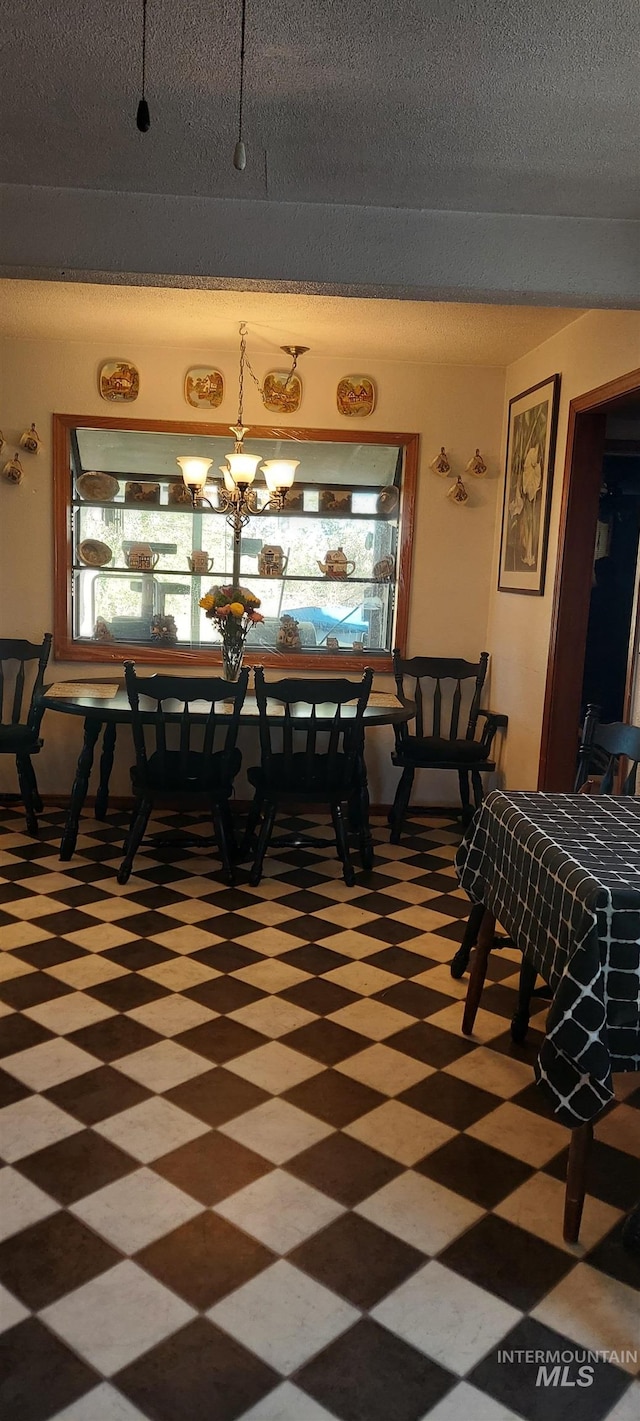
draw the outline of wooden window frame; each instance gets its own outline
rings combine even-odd
[[[228,436],[227,424],[133,419],[53,413],[52,422],[54,518],[54,657],[61,661],[114,664],[130,658],[141,664],[210,666],[222,661],[216,646],[195,648],[141,646],[126,643],[78,642],[73,638],[71,479],[71,431],[76,428],[119,429],[203,436]],[[398,561],[393,645],[406,653],[419,449],[419,434],[382,431],[252,426],[251,434],[254,439],[396,445],[404,450],[404,459],[398,530]],[[244,663],[274,668],[322,671],[359,670],[369,663],[382,674],[392,671],[391,653],[339,652],[283,654],[263,648],[247,649]]]

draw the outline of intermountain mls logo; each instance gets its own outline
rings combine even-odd
[[[638,1352],[630,1349],[593,1351],[582,1349],[542,1350],[535,1349],[518,1349],[514,1350],[498,1350],[497,1359],[500,1364],[523,1363],[536,1366],[535,1387],[587,1388],[593,1384],[596,1365],[603,1362],[625,1367],[638,1363]]]

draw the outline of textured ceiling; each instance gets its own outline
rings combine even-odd
[[[0,182],[275,201],[627,218],[640,216],[639,21],[638,0],[488,0],[369,0],[364,6],[337,0],[248,0],[246,107],[247,169],[236,174],[231,161],[235,135],[240,2],[201,5],[149,0],[148,84],[153,127],[144,137],[134,127],[139,85],[141,0],[52,0],[0,0],[2,79],[0,86]]]
[[[92,339],[205,347],[238,350],[238,321],[248,322],[250,350],[276,353],[281,344],[303,343],[311,347],[311,355],[402,360],[440,364],[505,366],[581,315],[575,310],[351,298],[224,290],[167,289],[15,280],[0,282],[0,335],[44,339]]]

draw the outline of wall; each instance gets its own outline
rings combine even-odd
[[[500,480],[499,443],[505,372],[499,368],[442,366],[366,360],[366,368],[378,384],[378,405],[362,428],[421,433],[421,458],[414,538],[414,564],[408,651],[476,657],[485,644],[496,501]],[[215,422],[235,419],[237,353],[216,348],[214,324],[208,349],[126,341],[120,351],[113,342],[18,340],[0,342],[1,419],[10,456],[19,433],[34,420],[45,445],[37,457],[24,456],[25,478],[17,489],[0,480],[0,598],[2,633],[38,639],[52,624],[53,537],[52,530],[51,412],[115,414],[98,396],[96,377],[101,360],[116,355],[135,361],[141,372],[141,396],[126,412],[138,418],[186,420],[190,414],[181,392],[186,368],[215,358],[227,377],[224,403],[215,413]],[[66,793],[70,787],[80,743],[81,721],[49,712],[44,725],[46,744],[40,759],[39,780],[44,793]],[[335,390],[338,378],[346,373],[344,360],[307,356],[301,369],[305,389],[300,418],[308,427],[336,427]],[[427,464],[444,443],[456,469],[461,469],[479,445],[491,471],[484,481],[471,480],[469,504],[457,508],[444,496],[449,485],[432,474]],[[397,774],[390,765],[391,731],[370,731],[368,753],[372,799],[387,803],[393,796]],[[120,735],[112,786],[116,793],[129,793],[130,738]],[[438,804],[455,795],[454,777],[441,775],[418,787],[418,796]],[[258,395],[249,382],[245,410],[246,423],[268,422]],[[52,680],[96,675],[96,666],[51,665]],[[0,764],[5,789],[11,780],[11,767]],[[256,359],[257,374],[263,375],[269,366]]]
[[[542,598],[496,592],[501,516],[496,518],[496,527],[488,629],[488,646],[492,654],[491,706],[510,716],[503,763],[507,788],[536,788],[537,782],[556,563],[569,404],[572,399],[640,366],[640,316],[635,312],[591,311],[507,368],[505,399],[509,399],[558,371],[562,378],[545,593]],[[504,463],[506,432],[505,413],[501,458]]]

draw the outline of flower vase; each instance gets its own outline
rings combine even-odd
[[[222,647],[222,662],[224,679],[231,682],[237,682],[242,668],[244,649],[244,638],[229,641],[223,640]]]

